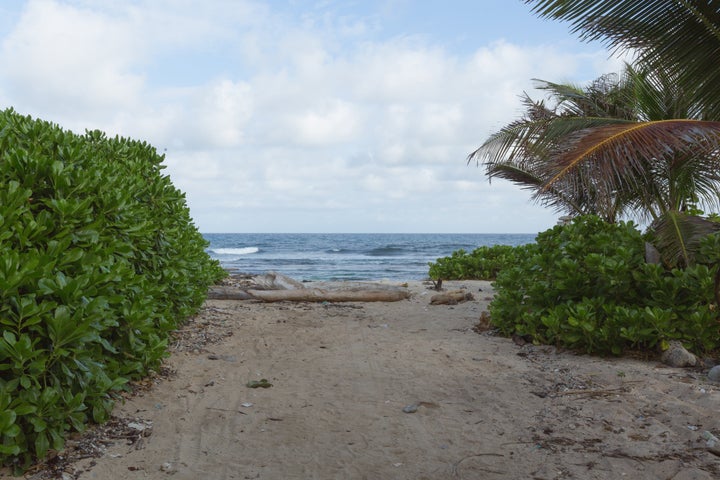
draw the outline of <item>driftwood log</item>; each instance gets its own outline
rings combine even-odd
[[[265,302],[293,301],[300,302],[394,302],[410,298],[410,292],[406,290],[396,289],[328,290],[313,288],[307,288],[283,290],[256,290],[252,289],[242,290],[235,287],[215,286],[208,291],[208,298],[213,299],[236,300],[261,300]]]
[[[231,285],[220,285],[211,287],[208,292],[208,298],[212,299],[233,300],[260,300],[266,302],[292,301],[299,302],[393,302],[410,298],[409,290],[391,286],[384,286],[376,284],[352,283],[339,282],[329,289],[316,287],[308,288],[302,283],[276,272],[268,272],[267,274],[252,276],[244,276],[240,279],[235,278]]]
[[[229,300],[250,300],[254,299],[247,291],[236,288],[238,287],[218,286],[211,286],[208,292],[208,299]]]
[[[439,294],[432,296],[430,303],[432,305],[454,305],[465,301],[474,300],[474,298],[472,294],[463,290],[458,290]]]
[[[264,290],[258,291],[254,290],[248,291],[249,294],[266,302],[289,301],[326,302],[392,302],[407,299],[410,295],[408,291],[398,290],[326,290],[310,288],[295,290]]]

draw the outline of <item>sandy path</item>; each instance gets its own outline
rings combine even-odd
[[[429,306],[430,291],[420,283],[410,286],[415,293],[410,300],[393,303],[318,304],[265,304],[246,301],[209,301],[197,320],[233,335],[200,351],[177,351],[168,362],[177,373],[117,408],[116,415],[152,422],[152,434],[134,446],[116,443],[100,459],[87,459],[70,466],[70,478],[97,479],[511,479],[577,478],[582,479],[707,479],[720,477],[720,458],[706,451],[701,435],[705,430],[720,434],[720,385],[709,384],[700,373],[629,359],[603,359],[559,353],[550,347],[518,346],[510,340],[472,332],[491,292],[488,282],[451,282],[447,288],[466,286],[477,300],[453,306]],[[273,387],[250,389],[246,382],[268,378]],[[403,413],[404,406],[419,404],[416,413]]]

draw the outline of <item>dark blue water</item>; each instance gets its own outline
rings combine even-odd
[[[276,271],[297,280],[423,280],[428,278],[428,263],[449,255],[459,249],[470,251],[480,246],[489,246],[498,244],[517,245],[535,242],[536,234],[203,234],[210,243],[208,253],[230,271],[255,274]]]

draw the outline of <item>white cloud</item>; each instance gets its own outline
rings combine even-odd
[[[311,13],[299,19],[277,13],[263,3],[229,1],[150,1],[118,2],[30,0],[15,28],[1,40],[0,98],[23,112],[42,116],[72,129],[99,128],[149,141],[167,152],[168,170],[177,186],[187,192],[192,212],[202,230],[302,230],[487,231],[535,231],[553,223],[553,213],[527,204],[528,194],[500,181],[488,186],[481,169],[466,166],[465,157],[489,135],[519,114],[519,94],[532,89],[532,78],[562,81],[582,75],[588,80],[618,65],[601,57],[608,54],[569,53],[543,44],[523,48],[508,41],[479,44],[473,52],[460,54],[415,35],[375,36],[378,27],[366,18]]]
[[[144,83],[143,76],[130,70],[141,44],[135,36],[128,35],[124,24],[91,11],[78,9],[47,0],[29,1],[27,8],[15,29],[2,43],[3,78],[7,92],[20,103],[34,109],[46,108],[54,112],[65,110],[94,111],[105,108],[124,108],[135,105]]]
[[[234,147],[243,143],[245,136],[245,126],[252,117],[253,113],[253,107],[252,86],[244,82],[233,82],[229,80],[222,80],[199,88],[194,96],[190,100],[190,107],[187,117],[180,119],[177,129],[192,137],[194,141],[206,148],[210,146],[222,148]],[[182,125],[193,125],[193,132],[189,131]]]
[[[290,113],[287,123],[291,133],[298,144],[304,145],[327,146],[339,143],[357,141],[356,135],[361,127],[360,108],[346,101],[335,99],[325,100],[318,98],[318,105],[307,110]]]

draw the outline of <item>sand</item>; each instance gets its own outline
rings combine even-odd
[[[455,305],[429,305],[433,292],[423,282],[410,283],[411,299],[390,303],[262,303],[255,301],[209,300],[200,314],[182,329],[163,373],[115,409],[115,434],[97,434],[82,448],[96,447],[100,457],[55,463],[55,475],[85,479],[550,479],[708,479],[720,477],[720,457],[706,449],[705,431],[720,435],[720,385],[709,382],[700,370],[668,368],[654,359],[602,358],[563,352],[548,346],[519,345],[513,340],[473,330],[493,294],[489,282],[445,282],[446,289],[466,288],[476,299]],[[51,467],[30,471],[27,478],[48,478]],[[247,383],[264,379],[273,385],[268,388],[248,388]]]

